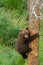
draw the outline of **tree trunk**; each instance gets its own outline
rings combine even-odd
[[[30,3],[29,14],[29,24],[30,34],[32,35],[36,33],[39,33],[39,26],[40,16],[40,12],[39,5],[38,7],[39,1],[37,0],[30,0],[29,3]],[[39,65],[39,37],[38,37],[30,43],[30,48],[31,46],[32,50],[28,55],[27,62],[28,60],[28,65]],[[33,32],[34,33],[31,32],[32,30]]]

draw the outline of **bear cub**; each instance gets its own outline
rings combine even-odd
[[[16,50],[24,57],[22,58],[27,58],[27,54],[32,51],[32,50],[29,45],[30,43],[31,42],[37,37],[39,36],[39,33],[35,33],[34,35],[30,36],[29,28],[27,27],[22,30],[20,32],[17,38],[16,43]]]

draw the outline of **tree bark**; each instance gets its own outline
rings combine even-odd
[[[39,27],[40,15],[40,10],[39,5],[38,7],[39,1],[37,0],[30,0],[29,3],[30,3],[29,7],[30,5],[29,12],[29,24],[30,34],[32,35],[36,33],[39,33]],[[30,46],[32,50],[28,55],[28,58],[27,59],[28,65],[39,65],[39,37],[38,37],[30,43]],[[31,31],[32,31],[32,32],[31,33]]]

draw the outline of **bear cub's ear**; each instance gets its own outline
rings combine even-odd
[[[28,30],[28,27],[26,27],[26,30]]]

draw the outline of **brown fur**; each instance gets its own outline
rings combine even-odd
[[[20,32],[17,39],[16,44],[16,48],[19,53],[25,58],[27,58],[27,53],[29,53],[32,49],[28,46],[28,42],[29,44],[33,39],[34,41],[34,37],[35,39],[38,35],[38,33],[35,34],[37,35],[34,35],[30,36],[29,29],[27,28],[25,28],[21,31]]]

